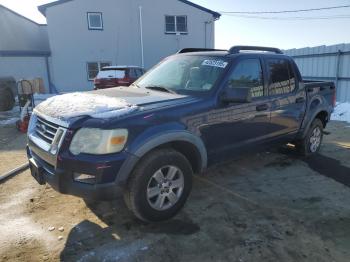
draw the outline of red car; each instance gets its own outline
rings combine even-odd
[[[129,86],[145,73],[144,69],[140,67],[134,66],[108,66],[103,68],[98,74],[94,80],[94,90],[109,88],[119,86]]]

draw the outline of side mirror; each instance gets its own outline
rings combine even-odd
[[[227,103],[250,103],[252,99],[251,98],[251,89],[249,88],[226,88],[224,92],[221,97],[221,101]]]

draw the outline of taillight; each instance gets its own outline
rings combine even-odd
[[[333,101],[332,100],[333,103],[333,107],[337,106],[336,105],[336,92],[334,89],[333,95],[333,99],[332,97]]]
[[[119,79],[119,82],[118,80],[119,84],[129,84],[130,82],[130,80],[127,76],[121,79]]]
[[[101,83],[100,79],[96,78],[94,80],[94,84],[100,84]]]

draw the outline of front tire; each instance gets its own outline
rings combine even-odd
[[[171,149],[160,149],[152,152],[145,156],[137,166],[131,175],[128,182],[127,187],[124,193],[124,199],[129,209],[140,219],[147,222],[153,222],[166,220],[171,218],[177,214],[186,202],[192,187],[192,180],[193,172],[189,161],[180,153]]]
[[[321,120],[317,118],[312,122],[312,123],[304,139],[298,142],[296,146],[297,146],[298,151],[304,156],[310,156],[319,152],[322,143],[323,137],[323,124]]]

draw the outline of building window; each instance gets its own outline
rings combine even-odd
[[[87,70],[88,80],[90,81],[94,80],[98,73],[102,68],[107,66],[111,66],[111,63],[109,62],[88,62],[87,65]]]
[[[165,33],[168,34],[174,34],[178,33],[182,34],[186,34],[188,33],[187,24],[187,16],[171,16],[167,15],[166,17],[165,15]]]
[[[102,13],[98,12],[89,12],[88,14],[87,12],[88,22],[88,26],[89,30],[103,30],[103,24]]]

